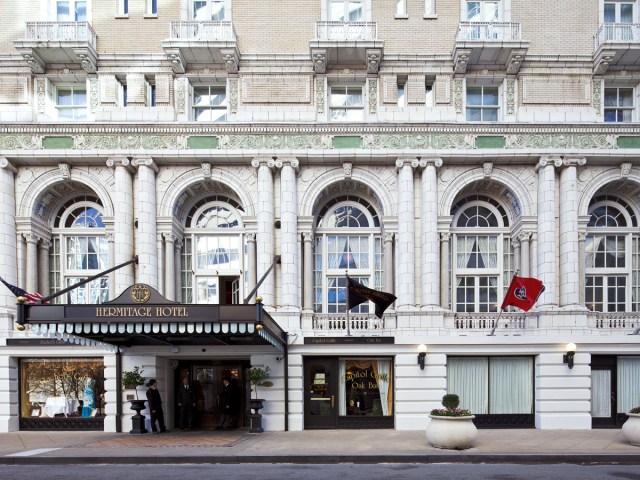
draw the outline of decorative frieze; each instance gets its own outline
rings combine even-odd
[[[506,143],[506,148],[513,149],[533,149],[556,148],[575,148],[584,149],[617,148],[617,135],[597,134],[572,134],[568,135],[562,134],[528,134],[520,135],[511,134],[505,135]]]
[[[455,110],[457,114],[462,114],[463,102],[464,93],[463,90],[463,79],[454,79],[454,102]]]
[[[282,135],[222,135],[220,138],[220,148],[225,149],[256,149],[265,148],[278,149],[282,148],[301,149],[324,149],[331,148],[332,143],[330,135],[292,135],[288,136]]]
[[[370,78],[368,83],[369,87],[369,114],[377,114],[378,94],[378,80],[374,78]]]
[[[237,114],[238,108],[238,77],[233,77],[229,79],[229,88],[230,92],[229,96],[230,114]]]
[[[315,88],[316,110],[317,115],[324,115],[325,111],[325,91],[324,84],[325,80],[324,77],[315,77]]]
[[[186,148],[186,136],[178,135],[78,135],[74,137],[75,149],[143,149],[182,149]]]
[[[515,115],[515,78],[509,77],[506,81],[506,110],[507,115]]]

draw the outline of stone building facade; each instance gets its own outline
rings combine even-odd
[[[16,295],[0,289],[2,328],[0,354],[0,430],[65,427],[121,430],[128,408],[121,392],[120,371],[140,366],[147,378],[158,378],[172,426],[177,413],[175,390],[184,376],[199,387],[200,427],[213,427],[217,420],[217,393],[223,376],[237,377],[248,414],[247,366],[270,366],[274,387],[261,389],[266,430],[321,428],[424,428],[444,393],[458,393],[481,425],[584,429],[621,425],[626,410],[640,403],[640,136],[638,102],[640,39],[639,5],[635,1],[409,0],[113,0],[42,0],[17,8],[7,0],[0,0],[4,20],[0,39],[0,275],[9,283],[46,296],[138,255],[139,264],[124,267],[52,301],[53,305],[111,302],[133,284],[147,284],[172,302],[240,305],[258,283],[265,311],[288,333],[286,356],[272,345],[190,341],[188,321],[153,346],[129,341],[149,333],[130,319],[131,330],[117,331],[98,342],[51,327],[16,330]],[[514,273],[541,279],[547,288],[531,312],[505,311],[496,324],[501,300]],[[366,303],[346,313],[346,273],[371,287],[396,294],[397,302],[379,319]],[[562,362],[567,343],[577,345],[573,368]],[[419,345],[427,345],[424,369],[417,362]]]

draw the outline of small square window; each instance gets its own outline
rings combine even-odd
[[[362,121],[364,113],[364,105],[362,87],[352,86],[331,86],[330,91],[330,119],[333,121]]]
[[[87,108],[87,101],[86,88],[84,87],[74,86],[62,87],[63,86],[56,88],[56,106],[58,113],[58,119],[72,121],[86,120]]]
[[[223,86],[196,86],[193,90],[193,113],[195,121],[204,122],[222,122],[227,120],[227,105],[226,88]]]
[[[604,122],[619,123],[631,122],[633,118],[634,102],[634,89],[629,87],[625,88],[616,88],[611,87],[605,88],[604,103]]]
[[[499,91],[498,87],[482,86],[467,86],[466,109],[466,113],[467,121],[487,122],[498,121],[499,107]]]

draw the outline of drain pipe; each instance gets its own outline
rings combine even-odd
[[[122,430],[122,390],[121,386],[122,370],[122,359],[120,347],[117,347],[116,354],[116,421],[116,432],[121,434]]]
[[[284,427],[285,431],[289,431],[289,390],[288,353],[288,333],[285,332],[284,358],[284,367],[285,371],[284,382],[284,399],[285,403],[284,408],[284,412],[285,416],[284,421]]]

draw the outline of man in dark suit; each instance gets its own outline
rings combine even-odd
[[[153,433],[162,433],[167,431],[164,420],[161,397],[159,392],[157,389],[157,383],[156,379],[152,379],[147,383],[148,389],[146,393],[148,405],[151,415],[151,425]],[[156,426],[156,422],[158,423],[159,431]]]
[[[178,390],[177,395],[178,406],[180,411],[180,430],[191,429],[193,426],[193,416],[195,405],[195,395],[194,390],[189,383],[189,378],[184,377],[182,383]]]

